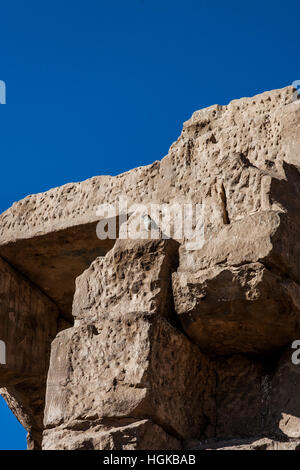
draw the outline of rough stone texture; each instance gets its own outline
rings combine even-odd
[[[114,244],[114,240],[99,240],[96,235],[96,223],[74,228],[73,227],[60,231],[42,235],[24,240],[20,243],[10,243],[0,247],[0,252],[2,257],[8,260],[16,269],[27,277],[33,282],[38,285],[40,289],[56,303],[60,311],[60,318],[68,322],[70,327],[73,321],[72,314],[72,304],[75,287],[75,279],[79,275],[87,268],[96,257],[105,255]]]
[[[1,339],[6,345],[6,365],[0,365],[0,380],[1,392],[12,410],[29,433],[30,446],[40,447],[41,439],[46,383],[50,352],[50,344],[57,332],[58,310],[54,303],[50,300],[33,285],[15,271],[4,261],[0,257],[0,323]]]
[[[255,356],[235,355],[226,357],[220,357],[212,361],[210,366],[216,376],[215,399],[215,406],[210,414],[211,422],[216,424],[213,433],[206,432],[207,437],[222,440],[233,438],[246,438],[262,436],[269,436],[275,441],[286,443],[300,438],[300,396],[299,392],[300,380],[300,366],[292,363],[291,357],[293,350],[289,347],[284,351],[279,351],[275,354],[267,356]]]
[[[96,208],[101,203],[114,203],[120,194],[126,195],[131,202],[152,202],[158,200],[168,202],[182,198],[200,202],[208,190],[216,189],[216,182],[223,182],[230,191],[228,211],[232,220],[239,215],[248,214],[249,210],[244,210],[247,206],[253,208],[255,213],[261,205],[262,196],[260,178],[253,176],[254,187],[242,178],[235,182],[234,174],[237,156],[243,154],[249,168],[249,162],[259,170],[265,170],[267,177],[270,173],[283,176],[283,161],[297,165],[300,140],[298,133],[300,118],[299,101],[292,102],[294,90],[291,86],[283,89],[270,91],[254,97],[235,100],[225,107],[217,105],[195,112],[190,120],[184,124],[182,135],[171,147],[168,156],[161,161],[148,166],[138,168],[115,177],[107,176],[98,176],[81,183],[73,183],[42,193],[30,196],[18,202],[1,215],[0,245],[40,236],[46,233],[53,233],[72,227],[88,224],[97,221]],[[213,199],[213,194],[206,198]]]
[[[192,448],[192,450],[212,450],[233,451],[237,450],[242,451],[247,451],[252,450],[256,451],[279,450],[300,450],[300,441],[296,440],[288,442],[277,441],[273,439],[265,438],[253,438],[255,439],[241,440],[235,440],[214,442],[214,441],[199,444]]]
[[[171,278],[171,261],[174,257],[174,242],[170,240],[135,242],[118,241],[113,250],[102,259],[95,261],[90,268],[77,279],[77,286],[74,300],[75,326],[58,334],[53,343],[47,387],[47,399],[45,413],[45,428],[56,428],[73,429],[79,426],[88,426],[130,418],[138,420],[149,418],[167,433],[180,440],[201,435],[207,423],[203,409],[209,386],[207,382],[209,362],[191,342],[166,320],[166,305],[170,317],[170,284],[165,281]],[[49,429],[44,440],[45,448],[53,437]],[[114,275],[118,266],[118,276]],[[145,294],[140,299],[139,293]]]
[[[99,322],[80,327],[75,327],[60,333],[53,344],[47,388],[47,399],[45,413],[45,428],[63,427],[71,430],[79,426],[87,427],[113,420],[117,421],[127,417],[142,419],[149,417],[170,435],[179,438],[194,437],[200,434],[205,424],[202,411],[205,392],[204,385],[207,372],[207,362],[186,339],[163,319],[143,314],[132,315],[128,314],[126,318],[126,326],[119,318],[101,317]],[[176,377],[176,393],[174,393],[174,377]],[[47,436],[52,433],[48,429]]]
[[[181,272],[173,274],[173,286],[175,301],[175,307],[185,331],[203,350],[213,355],[221,355],[239,353],[263,353],[275,351],[292,341],[298,334],[300,338],[299,324],[300,318],[300,289],[298,284],[291,280],[282,277],[265,268],[262,263],[251,263],[240,266],[217,267],[192,273]]]
[[[91,426],[87,432],[85,426],[72,429],[64,429],[50,430],[44,432],[44,450],[177,450],[182,448],[179,440],[165,432],[161,427],[149,420],[132,421],[126,420],[130,422],[122,425],[122,422],[112,422],[110,426],[98,425]]]
[[[50,345],[53,338],[45,415],[44,448],[128,449],[179,448],[191,440],[209,439],[206,449],[215,442],[215,448],[298,448],[300,407],[298,401],[298,367],[291,363],[291,341],[299,339],[300,257],[299,241],[300,221],[300,100],[293,100],[294,88],[289,87],[235,101],[226,106],[215,105],[197,112],[184,124],[182,133],[163,160],[114,177],[100,176],[81,183],[74,183],[26,198],[16,203],[0,216],[0,279],[0,339],[7,342],[8,364],[0,369],[2,392],[14,412],[30,431],[29,448],[40,446],[41,423]],[[122,195],[130,203],[191,203],[203,205],[204,242],[194,249],[186,235],[173,236],[174,240],[149,240],[148,233],[135,240],[122,240],[122,230],[139,216],[119,207],[111,217],[117,221],[117,240],[99,240],[96,235],[97,206],[102,203],[116,204]],[[154,219],[159,237],[163,235],[159,217]],[[33,308],[29,307],[28,298],[29,291]],[[233,438],[244,439],[239,445]]]
[[[77,288],[74,296],[73,309],[73,316],[77,319],[86,319],[99,318],[99,313],[114,312],[121,315],[130,312],[141,312],[156,313],[167,318],[172,322],[175,316],[172,293],[171,276],[178,266],[178,244],[173,240],[163,240],[118,240],[113,248],[105,257],[96,259],[89,268],[76,280]]]
[[[282,356],[279,362],[278,366],[269,386],[268,420],[267,425],[273,435],[276,435],[280,438],[300,439],[300,395],[299,391],[300,383],[300,366],[294,365],[291,360],[291,349],[288,349]]]

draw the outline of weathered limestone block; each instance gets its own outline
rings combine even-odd
[[[19,421],[27,431],[27,446],[28,450],[40,450],[41,446],[43,427],[43,421],[45,401],[46,385],[46,373],[44,376],[27,379],[25,378],[15,379],[20,382],[6,387],[0,388],[0,393],[5,400],[10,409]]]
[[[48,365],[49,342],[60,331],[53,343],[45,417],[44,448],[93,448],[98,449],[179,448],[186,439],[223,438],[280,434],[276,439],[262,443],[250,442],[249,447],[280,448],[279,438],[298,439],[298,402],[290,389],[291,380],[297,389],[298,372],[282,360],[277,371],[274,363],[279,349],[298,337],[300,265],[299,235],[300,219],[300,154],[300,101],[295,101],[293,87],[233,101],[227,106],[217,105],[198,111],[184,124],[182,133],[163,160],[114,177],[101,176],[24,198],[0,216],[0,256],[32,282],[21,280],[6,263],[0,265],[0,338],[8,343],[9,365],[0,369],[0,384],[11,407],[30,432],[29,448],[38,447],[40,441],[45,375]],[[186,236],[175,237],[181,245],[178,258],[178,244],[171,240],[126,241],[100,240],[96,237],[97,206],[102,203],[117,204],[120,196],[127,197],[127,203],[183,203],[203,204],[204,245],[191,250]],[[271,357],[272,371],[265,370],[266,354]],[[208,360],[202,353],[202,349],[218,359]],[[72,324],[72,296],[75,327],[61,331]],[[117,210],[114,216],[119,223],[123,212]]]
[[[99,313],[99,322],[77,326],[59,333],[52,345],[51,359],[47,385],[47,396],[45,414],[45,428],[52,428],[62,426],[72,429],[73,425],[83,423],[90,426],[110,420],[131,417],[138,419],[150,418],[172,436],[182,439],[194,437],[201,434],[206,424],[203,408],[205,398],[210,386],[207,382],[208,372],[208,362],[195,346],[163,318],[157,315],[144,313],[106,314]]]
[[[175,317],[172,294],[171,275],[176,269],[178,265],[178,243],[173,240],[122,240],[118,239],[113,248],[105,257],[96,259],[89,268],[76,281],[77,288],[74,296],[73,307],[73,314],[76,319],[86,319],[99,318],[99,313],[115,312],[121,315],[131,312],[141,312],[156,313],[173,321]]]
[[[200,449],[221,448],[236,445],[232,443],[221,442],[230,439],[245,439],[243,445],[249,445],[249,449],[253,448],[252,443],[260,437],[269,437],[271,440],[267,448],[276,448],[278,442],[299,439],[300,431],[299,390],[299,366],[293,365],[291,359],[292,349],[288,348],[280,357],[278,353],[270,356],[240,355],[234,355],[219,357],[210,361],[210,381],[212,385],[213,399],[207,414],[209,423],[205,431],[206,440],[201,443]],[[186,447],[191,448],[199,446],[195,442],[187,442]]]
[[[274,121],[279,124],[278,129],[279,133],[278,139],[281,146],[284,151],[284,160],[295,165],[299,166],[300,140],[300,112],[299,97],[298,100],[295,100],[287,106],[284,106],[280,108],[274,109],[274,113],[273,117]]]
[[[211,369],[216,376],[215,403],[214,413],[211,413],[212,432],[207,434],[208,440],[199,443],[193,442],[188,443],[188,448],[207,449],[235,449],[262,450],[299,449],[300,425],[300,366],[292,363],[292,355],[294,350],[289,347],[279,356],[278,354],[263,357],[235,355],[226,357],[221,357],[211,361]],[[224,441],[227,439],[235,439],[235,441]]]
[[[282,356],[275,373],[271,381],[269,389],[268,412],[268,417],[267,426],[270,433],[285,439],[289,438],[296,439],[300,439],[300,365],[296,365],[292,363],[292,354],[294,351],[289,347]]]
[[[162,194],[167,194],[175,199],[177,186],[204,205],[204,245],[196,250],[187,249],[187,243],[181,244],[178,273],[173,275],[175,307],[186,333],[205,350],[213,354],[223,354],[245,352],[263,352],[275,350],[294,338],[298,328],[299,306],[298,284],[300,280],[300,250],[299,245],[300,215],[300,156],[292,155],[287,140],[281,141],[281,132],[284,125],[287,133],[287,124],[281,122],[277,107],[284,109],[284,120],[288,119],[288,109],[298,116],[299,103],[291,103],[288,89],[281,92],[261,95],[252,99],[246,99],[233,102],[225,108],[216,106],[195,113],[185,125],[181,137],[171,148],[169,154],[161,164]],[[250,280],[256,293],[256,299],[251,293],[251,286],[245,286],[245,273],[251,273]],[[261,263],[266,269],[259,269],[255,276],[248,264]],[[180,175],[185,167],[186,173],[186,186]],[[198,189],[192,187],[196,179],[194,175],[199,175]]]
[[[148,241],[118,241],[113,250],[102,259],[97,261],[78,279],[74,303],[76,318],[75,326],[58,334],[52,345],[51,359],[47,385],[47,397],[45,413],[45,448],[54,428],[74,429],[78,426],[92,427],[96,424],[106,425],[108,421],[134,417],[137,421],[149,418],[171,436],[179,440],[195,437],[203,432],[207,424],[204,408],[204,401],[209,395],[209,363],[196,346],[167,321],[172,303],[170,284],[172,267],[169,260],[174,258],[174,242],[170,240]],[[137,310],[140,305],[144,310]]]
[[[296,337],[299,330],[300,263],[299,234],[299,212],[292,206],[288,213],[269,211],[259,212],[246,218],[225,226],[198,251],[186,251],[183,246],[180,250],[180,266],[177,274],[173,274],[173,285],[176,310],[187,334],[207,351],[217,354],[226,354],[236,352],[265,352],[274,350],[285,345]]]
[[[259,261],[282,274],[285,278],[286,274],[299,283],[300,252],[297,242],[299,235],[299,223],[284,213],[272,211],[264,211],[249,216],[243,220],[239,220],[223,227],[214,237],[208,239],[200,250],[186,250],[183,244],[179,250],[180,256],[179,272],[200,272],[214,266],[238,266]]]
[[[84,425],[82,429],[74,427],[74,429],[64,429],[46,430],[44,433],[44,450],[174,450],[181,449],[181,442],[166,432],[159,426],[148,419],[146,420],[137,421],[127,420],[130,424],[123,424],[119,421],[115,423],[115,427],[111,423],[111,426],[100,425],[96,425],[86,431]]]
[[[32,280],[58,304],[66,319],[71,320],[71,307],[75,279],[96,258],[105,254],[113,245],[101,242],[96,238],[97,208],[100,203],[116,204],[120,196],[126,196],[128,203],[158,203],[188,202],[205,204],[205,236],[207,240],[227,225],[255,213],[271,209],[277,211],[282,204],[280,200],[270,201],[268,194],[274,181],[284,178],[284,162],[299,166],[299,146],[297,132],[299,126],[300,102],[293,102],[294,88],[288,87],[281,90],[274,90],[257,96],[233,101],[227,106],[214,106],[198,111],[184,124],[181,136],[171,147],[169,153],[162,161],[115,176],[98,176],[81,183],[73,183],[39,194],[30,196],[16,203],[0,217],[0,254]]]
[[[288,87],[282,90],[275,90],[253,97],[233,101],[227,106],[214,106],[195,112],[190,120],[184,124],[181,136],[171,147],[168,156],[163,159],[160,166],[157,193],[158,199],[170,202],[182,198],[189,199],[194,202],[218,203],[222,213],[225,203],[230,222],[247,213],[262,210],[265,202],[263,195],[265,182],[270,174],[274,177],[283,177],[283,162],[299,164],[290,150],[289,139],[282,139],[281,132],[288,130],[287,116],[299,108],[299,103],[293,103],[293,87]]]
[[[261,263],[250,263],[242,266],[216,267],[194,273],[177,272],[173,274],[173,287],[175,303],[175,308],[185,331],[202,349],[212,355],[220,355],[238,353],[264,353],[277,350],[296,338],[300,333],[300,286],[292,280],[283,278],[264,267]]]
[[[38,447],[41,443],[41,439],[46,380],[50,354],[50,345],[57,332],[58,310],[54,303],[0,258],[0,337],[6,346],[6,365],[0,365],[0,382],[1,392],[8,404],[29,433],[29,439],[35,442],[34,446]]]
[[[44,374],[48,366],[48,356],[50,353],[50,344],[57,331],[58,310],[54,303],[29,282],[9,266],[5,261],[0,258],[0,337],[6,344],[6,365],[1,367],[1,378],[2,382],[9,383],[11,373],[29,377],[36,376]]]
[[[256,169],[259,174],[260,179],[265,181],[258,193],[263,201],[255,210],[248,204],[244,204],[245,198],[241,198],[240,207],[243,207],[243,212],[237,217],[226,215],[226,223],[217,228],[212,225],[214,221],[208,214],[204,222],[210,221],[206,228],[203,246],[197,250],[187,250],[184,243],[180,249],[180,271],[196,271],[216,265],[239,265],[251,262],[261,261],[267,266],[271,266],[299,282],[300,278],[300,250],[297,241],[299,237],[300,225],[300,172],[294,165],[283,164],[285,174],[284,178],[278,178]],[[248,184],[246,194],[252,202],[252,192]],[[232,175],[236,175],[235,183],[239,182],[240,176],[233,170]],[[229,193],[233,192],[230,188]]]
[[[38,238],[42,235],[50,234],[54,235],[71,228],[87,227],[91,224],[98,222],[97,209],[100,204],[114,204],[120,195],[126,196],[130,204],[141,202],[152,201],[155,188],[155,181],[159,167],[159,161],[150,165],[139,167],[113,177],[108,175],[96,176],[80,183],[70,183],[43,193],[33,194],[13,204],[12,208],[0,215],[0,245],[4,246],[12,242],[20,242],[32,238]]]
[[[215,422],[215,433],[213,437],[219,439],[240,438],[244,437],[264,435],[266,407],[268,400],[266,392],[266,385],[269,379],[269,370],[265,363],[262,359],[240,355],[233,355],[215,359],[211,366],[216,373],[215,406],[216,411]]]
[[[46,192],[29,196],[15,204],[0,216],[0,246],[50,233],[57,233],[68,228],[97,222],[96,209],[99,204],[106,203],[114,204],[120,194],[127,196],[130,203],[159,201],[164,202],[183,199],[201,202],[216,176],[226,184],[222,175],[225,168],[236,164],[231,161],[241,154],[253,165],[262,170],[272,170],[273,174],[283,175],[283,161],[299,165],[299,142],[300,102],[294,102],[294,90],[292,86],[281,89],[269,91],[253,97],[234,100],[226,106],[215,105],[195,112],[191,118],[184,124],[181,136],[171,147],[168,155],[160,162],[156,161],[151,165],[137,168],[114,177],[106,175],[95,177],[81,183],[71,183]],[[242,179],[233,199],[229,198],[229,204],[239,212],[242,204],[235,204],[239,198],[251,199],[251,191],[253,200],[260,197],[253,186],[247,187]]]
[[[243,451],[247,451],[251,450],[255,451],[280,450],[300,450],[300,441],[296,440],[288,442],[283,442],[268,438],[260,438],[257,436],[253,438],[243,439],[234,439],[226,441],[210,441],[196,445],[191,450],[211,450],[232,451],[236,450]]]
[[[60,310],[61,317],[71,325],[73,321],[72,312],[72,305],[75,288],[75,280],[84,270],[88,268],[95,258],[103,256],[111,249],[114,244],[115,240],[98,240],[96,233],[96,223],[73,227],[57,232],[46,234],[23,240],[22,243],[16,242],[11,242],[0,246],[0,255],[7,259],[14,268],[21,272],[43,291],[49,297],[53,300]]]

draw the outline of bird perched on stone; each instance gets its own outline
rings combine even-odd
[[[156,230],[160,231],[160,229],[158,225],[156,223],[148,214],[143,214],[142,217],[146,230]]]

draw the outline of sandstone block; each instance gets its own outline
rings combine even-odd
[[[280,359],[278,366],[270,384],[269,395],[269,400],[268,419],[267,423],[268,429],[272,434],[284,439],[300,439],[300,433],[300,366],[292,363],[292,354],[294,351],[289,346]]]
[[[45,414],[45,428],[52,428],[62,426],[72,428],[72,422],[100,423],[104,420],[131,417],[138,419],[150,418],[168,433],[180,439],[201,434],[206,424],[204,413],[204,397],[209,396],[208,369],[208,362],[195,346],[163,318],[157,315],[140,312],[125,314],[102,314],[97,323],[83,324],[59,333],[52,345],[51,359],[47,385],[47,394]]]
[[[294,339],[299,331],[300,311],[300,289],[298,284],[288,279],[284,279],[266,268],[260,263],[251,263],[243,266],[217,267],[195,273],[173,273],[173,285],[175,308],[185,331],[203,350],[213,355],[220,355],[238,353],[264,353],[278,350]]]
[[[192,449],[195,450],[210,450],[233,451],[237,450],[240,451],[265,451],[272,450],[270,451],[279,450],[300,450],[300,441],[296,440],[288,442],[281,442],[283,441],[267,438],[254,437],[251,439],[234,439],[226,441],[213,441],[199,444]]]
[[[167,318],[172,321],[175,317],[172,295],[171,274],[176,270],[178,263],[178,243],[172,240],[122,240],[118,239],[110,252],[103,258],[97,258],[94,262],[76,281],[77,288],[75,293],[73,305],[73,314],[76,319],[98,318],[99,314],[106,312],[116,312],[120,315],[130,312],[143,312],[156,313]]]
[[[299,448],[298,371],[285,356],[277,363],[280,351],[299,335],[300,252],[299,248],[300,200],[299,148],[300,101],[294,101],[294,88],[288,87],[232,102],[226,106],[215,105],[196,112],[184,125],[180,136],[162,161],[115,176],[98,176],[82,183],[73,183],[25,198],[0,215],[0,256],[7,261],[0,261],[0,339],[7,343],[7,365],[0,368],[0,389],[11,408],[29,432],[29,448],[40,447],[46,375],[50,343],[59,330],[53,344],[49,374],[45,417],[44,448],[79,449],[102,449],[179,448],[185,440],[216,439],[218,448]],[[128,203],[199,204],[203,209],[204,244],[192,249],[187,234],[175,237],[181,244],[178,257],[178,244],[173,240],[99,240],[96,233],[98,204],[116,204],[125,196]],[[119,229],[124,216],[132,212],[118,210],[110,217],[118,222],[117,237],[122,238]],[[229,439],[244,437],[242,442],[221,443],[220,439]],[[178,227],[172,220],[172,230]]]
[[[181,449],[181,444],[179,440],[168,434],[159,426],[154,423],[150,420],[141,420],[125,425],[121,423],[116,423],[116,427],[101,425],[91,427],[88,431],[80,430],[69,430],[63,429],[47,430],[44,432],[43,445],[43,450],[174,450]]]
[[[41,439],[46,382],[50,353],[50,345],[57,332],[57,325],[59,313],[56,305],[37,288],[20,274],[13,269],[10,265],[0,258],[0,339],[5,342],[6,350],[6,364],[0,366],[0,392],[5,399],[11,409],[28,432],[33,447],[37,448],[41,447]]]

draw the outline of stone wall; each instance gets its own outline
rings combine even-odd
[[[46,379],[49,365],[50,345],[58,331],[58,321],[59,313],[55,304],[33,284],[18,273],[6,262],[0,258],[0,324],[1,340],[6,344],[6,365],[0,365],[0,379],[1,393],[18,419],[28,431],[28,439],[29,447],[39,448],[41,444],[41,436],[43,429],[43,418],[45,401]]]
[[[39,448],[43,434],[43,449],[170,449],[195,448],[298,448],[300,436],[299,367],[291,362],[291,343],[300,337],[300,271],[299,224],[300,204],[300,101],[295,101],[292,86],[232,102],[227,106],[217,105],[198,111],[184,124],[182,134],[162,160],[117,176],[98,176],[82,183],[74,183],[25,198],[0,216],[0,337],[7,345],[7,364],[0,366],[0,384],[3,396],[29,432],[29,448]],[[159,213],[154,221],[158,237],[152,240],[146,223],[139,239],[123,239],[121,231],[132,222],[144,223],[129,211],[116,210],[117,240],[99,240],[96,235],[97,206],[102,203],[117,204],[121,196],[126,196],[128,204],[143,203],[146,209],[152,204],[202,204],[204,242],[195,248],[184,234],[165,239]]]

